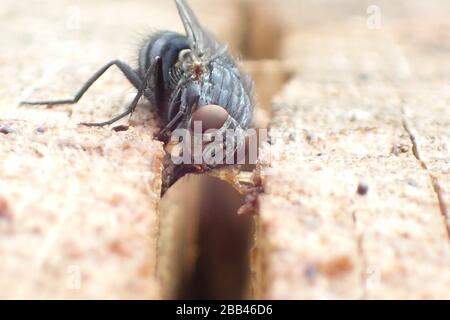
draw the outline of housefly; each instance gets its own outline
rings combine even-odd
[[[202,28],[193,12],[185,0],[176,0],[176,5],[186,33],[185,35],[169,31],[157,32],[149,37],[139,51],[137,69],[119,60],[112,61],[101,68],[85,83],[72,99],[48,101],[27,101],[21,103],[28,105],[56,105],[77,103],[95,81],[99,78],[112,66],[116,66],[137,90],[136,96],[124,112],[105,122],[93,123],[82,123],[82,125],[93,127],[101,127],[110,125],[127,116],[131,116],[141,98],[145,97],[156,110],[161,119],[162,125],[159,137],[168,146],[174,133],[178,130],[193,131],[193,122],[201,122],[203,131],[214,130],[221,136],[225,136],[225,132],[236,132],[232,138],[231,153],[236,152],[242,145],[240,134],[251,126],[252,102],[252,80],[240,72],[237,62],[233,59],[226,45],[218,43],[211,34]],[[191,173],[197,174],[204,173],[224,165],[223,162],[187,161],[175,164],[169,155],[163,174],[162,189],[163,194],[180,178]],[[229,141],[220,145],[224,148],[230,145]],[[222,154],[230,155],[230,148]],[[186,150],[178,154],[186,157]],[[208,143],[202,143],[203,147],[208,147]],[[187,156],[192,160],[194,154]]]

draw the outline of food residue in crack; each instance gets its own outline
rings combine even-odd
[[[253,186],[249,187],[248,188],[245,195],[244,205],[238,210],[238,214],[240,215],[245,214],[258,214],[259,209],[259,205],[258,200],[259,196],[263,191],[262,182],[260,177],[256,175],[254,175],[253,180]]]
[[[241,194],[245,196],[244,204],[239,208],[238,213],[239,215],[250,214],[257,214],[258,210],[258,200],[259,194],[263,193],[262,181],[258,174],[255,173],[255,171],[241,171],[239,167],[226,167],[221,169],[215,170],[209,173],[209,175],[219,178],[219,179],[228,183],[237,191]]]
[[[218,178],[223,181],[227,182],[237,191],[241,194],[248,194],[251,188],[255,187],[254,177],[254,173],[249,171],[241,171],[239,167],[225,167],[218,169],[214,170],[208,173],[211,176]]]

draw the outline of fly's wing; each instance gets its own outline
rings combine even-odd
[[[253,104],[252,100],[253,96],[252,91],[253,83],[250,77],[242,75],[236,62],[229,53],[227,45],[220,44],[206,31],[202,28],[195,15],[185,0],[175,0],[182,21],[194,56],[199,60],[205,62],[216,60],[216,59],[221,61],[222,65],[225,65],[241,80],[242,88],[249,100],[249,109],[245,111],[250,114],[250,108]],[[219,85],[217,83],[212,85]]]
[[[206,56],[211,59],[213,55],[220,54],[227,50],[226,46],[222,46],[218,43],[214,39],[209,33],[202,28],[195,15],[185,0],[176,0],[176,4],[188,38],[192,49],[195,56],[198,57]]]

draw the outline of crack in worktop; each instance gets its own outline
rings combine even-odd
[[[440,212],[444,219],[445,225],[449,240],[450,240],[450,219],[448,210],[444,199],[443,192],[438,179],[429,169],[426,163],[422,158],[419,151],[419,146],[415,135],[413,131],[408,123],[404,107],[402,109],[402,120],[403,126],[408,135],[413,147],[413,153],[415,157],[420,164],[422,168],[426,171],[430,179],[435,193],[438,201]]]

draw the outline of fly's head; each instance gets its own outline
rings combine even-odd
[[[208,62],[203,59],[204,56],[202,55],[199,56],[194,54],[194,52],[190,49],[185,49],[180,51],[178,59],[177,67],[182,71],[186,79],[192,81],[199,81],[204,73]]]

